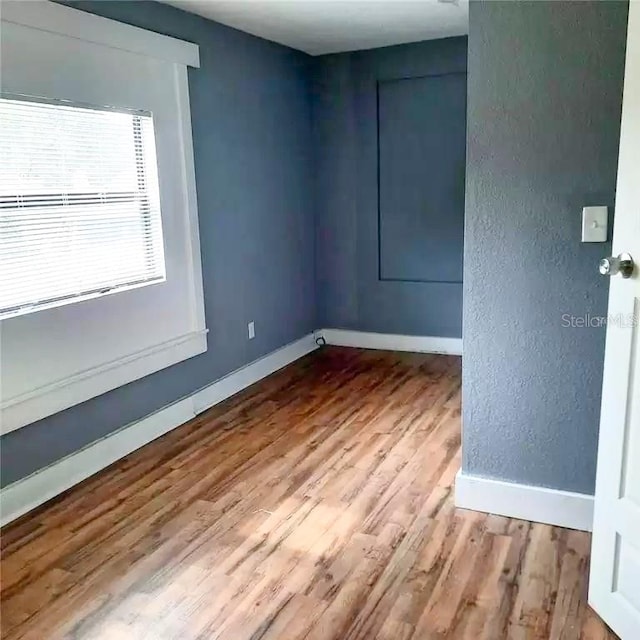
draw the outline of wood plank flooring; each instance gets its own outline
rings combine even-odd
[[[460,464],[460,359],[453,357],[366,351],[324,347],[126,458],[5,529],[2,536],[1,633],[2,640],[72,638],[79,640],[267,640],[338,640],[525,639],[600,640],[616,638],[586,605],[589,534],[455,509],[451,487]]]

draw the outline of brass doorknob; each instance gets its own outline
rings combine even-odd
[[[602,259],[599,264],[599,271],[602,275],[613,276],[619,274],[626,279],[631,277],[634,271],[634,262],[632,256],[626,253],[622,253],[615,257],[613,256]]]

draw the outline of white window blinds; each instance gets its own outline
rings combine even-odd
[[[26,98],[4,97],[0,99],[0,319],[132,287],[164,280],[165,272],[153,122],[150,113],[120,111]]]

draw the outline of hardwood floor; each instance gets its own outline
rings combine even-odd
[[[283,639],[338,640],[525,639],[600,640],[616,638],[586,605],[589,534],[453,508],[452,484],[460,463],[460,359],[451,357],[326,348],[309,356],[133,454],[5,529],[2,536],[2,640],[67,638],[100,640]]]

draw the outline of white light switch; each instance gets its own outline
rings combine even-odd
[[[582,242],[606,242],[608,229],[608,208],[605,206],[593,206],[589,207],[584,207],[582,211]]]

